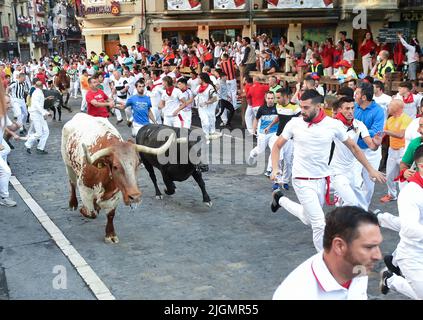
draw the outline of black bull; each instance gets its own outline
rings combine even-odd
[[[143,127],[139,130],[136,139],[136,143],[151,147],[158,147],[162,145],[164,140],[174,131],[177,138],[181,138],[186,141],[173,144],[165,154],[159,157],[151,154],[140,153],[141,159],[154,185],[156,193],[156,199],[162,199],[162,195],[158,187],[156,177],[154,171],[154,167],[160,170],[166,187],[165,192],[168,196],[174,194],[176,189],[174,181],[180,182],[187,180],[191,175],[198,184],[202,192],[203,200],[208,206],[212,205],[210,198],[206,190],[202,175],[200,168],[201,146],[201,136],[192,138],[196,141],[190,141],[191,130],[176,128],[163,125],[155,125],[151,124]],[[177,149],[177,155],[174,154]]]

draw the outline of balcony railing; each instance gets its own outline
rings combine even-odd
[[[399,0],[399,8],[404,8],[408,7],[410,8],[412,7],[417,8],[415,7],[423,8],[423,0]]]
[[[47,35],[45,34],[37,34],[33,33],[32,36],[32,42],[35,43],[47,43],[48,39],[47,41]]]
[[[380,10],[385,9],[397,9],[398,7],[398,0],[342,0],[342,1],[341,5],[343,9],[351,9],[357,8],[376,9]]]
[[[18,25],[17,32],[18,30],[18,36],[28,35],[32,33],[32,26],[29,24],[24,24],[22,25]]]

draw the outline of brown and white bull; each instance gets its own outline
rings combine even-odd
[[[123,197],[123,201],[127,206],[141,202],[141,193],[137,185],[137,169],[139,165],[139,152],[158,154],[166,152],[175,140],[175,135],[170,136],[168,140],[159,148],[152,148],[124,141],[118,132],[106,118],[93,117],[83,113],[79,113],[63,126],[62,135],[62,144],[61,149],[63,158],[69,178],[71,191],[69,203],[69,207],[76,211],[78,207],[78,202],[76,196],[76,185],[78,187],[83,205],[80,211],[84,217],[95,219],[102,208],[107,212],[107,220],[105,242],[110,243],[115,243],[119,241],[114,229],[113,220],[118,203]]]

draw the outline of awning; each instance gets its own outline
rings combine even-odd
[[[121,27],[109,27],[89,28],[83,28],[82,31],[82,35],[86,36],[95,35],[117,34],[130,34],[133,32],[134,28],[133,26],[123,26]]]

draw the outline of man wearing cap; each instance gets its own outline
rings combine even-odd
[[[341,80],[342,82],[349,81],[352,79],[358,79],[357,75],[352,66],[347,60],[342,60],[336,65],[338,69],[338,74],[335,75],[330,78]]]
[[[279,71],[279,66],[275,59],[272,56],[272,52],[270,49],[266,49],[263,54],[264,58],[264,62],[263,73],[265,75],[272,74]]]

